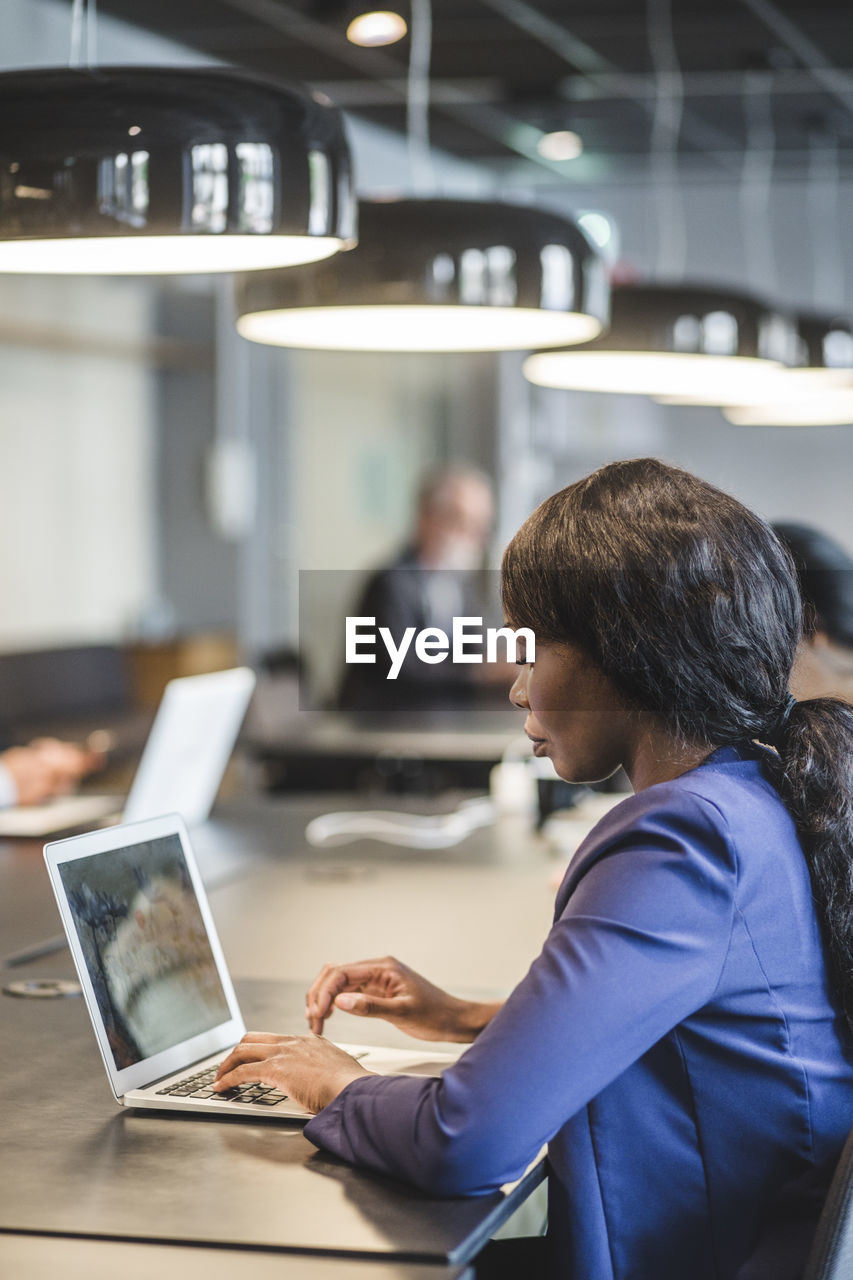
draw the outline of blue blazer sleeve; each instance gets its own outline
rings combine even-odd
[[[483,1194],[517,1177],[562,1125],[676,1025],[712,999],[724,965],[733,919],[736,863],[720,813],[705,799],[664,783],[625,801],[595,829],[575,858],[557,900],[558,916],[540,955],[494,1019],[441,1079],[368,1076],[354,1081],[306,1126],[305,1133],[315,1144],[363,1166],[402,1178],[435,1195]]]

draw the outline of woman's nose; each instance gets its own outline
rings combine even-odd
[[[529,709],[529,704],[527,694],[527,667],[523,666],[520,670],[509,692],[509,700],[517,709]]]

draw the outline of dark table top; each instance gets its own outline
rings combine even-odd
[[[355,759],[406,758],[441,761],[498,762],[509,744],[523,738],[522,719],[516,710],[507,706],[496,709],[475,709],[458,712],[439,711],[431,715],[423,714],[352,715],[330,712],[304,712],[269,726],[255,723],[245,735],[246,744],[255,752],[275,757],[343,757]]]
[[[441,1264],[466,1262],[542,1178],[539,1168],[511,1192],[472,1198],[433,1199],[400,1183],[359,1170],[319,1151],[304,1138],[299,1121],[262,1122],[124,1110],[112,1098],[82,998],[24,999],[2,995],[0,1101],[6,1176],[0,1212],[0,1230],[173,1243],[208,1244]],[[303,992],[300,984],[255,980],[236,984],[247,1024],[299,1030]]]

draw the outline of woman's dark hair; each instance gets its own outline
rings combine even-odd
[[[804,607],[804,630],[807,636],[820,631],[839,644],[853,648],[853,558],[833,539],[811,527],[791,522],[777,522],[771,527],[793,557]]]
[[[546,500],[512,539],[503,558],[502,592],[505,610],[514,627],[530,626],[539,641],[571,643],[586,652],[630,706],[651,715],[681,739],[714,747],[754,740],[776,747],[776,785],[797,826],[806,855],[833,983],[847,1025],[853,1032],[853,708],[831,697],[793,703],[788,686],[802,627],[800,596],[791,557],[766,523],[731,496],[694,476],[652,458],[612,463]]]

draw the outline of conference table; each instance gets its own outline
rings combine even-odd
[[[440,709],[430,712],[343,713],[302,711],[288,716],[271,714],[263,697],[256,700],[243,737],[244,746],[262,766],[267,787],[316,789],[326,778],[331,786],[394,785],[401,782],[408,791],[418,786],[433,793],[456,783],[473,787],[487,786],[489,770],[522,743],[529,754],[518,711],[509,706],[473,708],[463,712]]]
[[[544,1162],[536,1161],[517,1184],[483,1197],[437,1198],[351,1166],[312,1147],[297,1121],[271,1122],[134,1112],[115,1105],[80,996],[51,993],[51,982],[74,979],[70,956],[56,941],[58,920],[38,841],[0,842],[0,934],[4,959],[0,974],[4,1187],[0,1215],[0,1271],[24,1280],[45,1275],[55,1264],[66,1275],[217,1277],[227,1271],[260,1280],[272,1275],[339,1280],[433,1280],[472,1275],[468,1264],[497,1229],[528,1233],[540,1218]],[[429,852],[394,847],[367,838],[342,848],[312,849],[305,840],[305,823],[336,804],[314,799],[249,797],[221,806],[192,837],[247,1026],[301,1033],[305,986],[323,961],[397,949],[436,979],[472,996],[508,989],[522,974],[547,929],[552,900],[553,857],[524,821],[504,819],[495,827],[475,832],[455,848]],[[396,1045],[406,1038],[389,1026],[338,1014],[328,1032],[342,1041]],[[484,900],[490,905],[486,922],[475,919]],[[333,798],[351,809],[353,796]],[[6,994],[16,988],[45,994]]]

